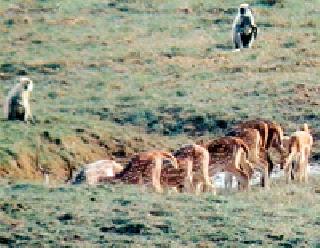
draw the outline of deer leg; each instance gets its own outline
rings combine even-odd
[[[195,194],[197,195],[201,194],[199,193],[203,191],[203,186],[204,186],[202,182],[198,182],[196,185],[195,190]]]
[[[266,158],[268,165],[268,176],[270,176],[272,171],[274,167],[274,165],[270,155],[267,150],[266,153]]]
[[[184,183],[184,191],[188,193],[192,193],[193,191],[193,179],[191,174],[190,176],[186,176]]]
[[[225,183],[225,189],[228,190],[232,189],[232,185],[233,175],[227,172],[225,174],[225,181],[224,179]]]
[[[156,192],[161,193],[163,192],[160,182],[161,170],[162,165],[162,161],[161,158],[156,158],[155,161],[155,165],[153,169],[152,167],[152,184]]]
[[[248,175],[241,170],[236,168],[230,168],[229,171],[230,172],[237,177],[241,185],[244,189],[249,189],[249,180]]]
[[[299,183],[302,183],[303,181],[304,174],[305,160],[305,156],[304,151],[301,151],[300,155],[299,164]]]
[[[286,177],[286,181],[288,184],[291,178],[292,168],[292,161],[294,156],[298,156],[297,155],[295,152],[291,152],[287,158],[284,165],[284,169]],[[297,161],[297,167],[299,171],[300,164],[299,166],[300,162],[300,157]]]
[[[308,148],[306,151],[306,157],[305,172],[305,182],[308,183],[308,173],[309,163],[310,151]]]
[[[266,156],[263,156],[259,158],[259,164],[258,166],[262,173],[262,175],[260,179],[260,183],[261,187],[268,189],[270,185],[269,184],[269,164],[266,158]]]
[[[292,165],[290,162],[284,169],[286,180],[287,185],[289,182],[290,184],[292,172]]]

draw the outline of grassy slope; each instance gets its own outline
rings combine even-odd
[[[279,246],[286,247],[316,247],[320,246],[319,231],[320,219],[318,214],[320,210],[319,178],[311,178],[311,182],[306,186],[292,185],[288,186],[281,182],[274,180],[272,190],[266,191],[256,188],[249,192],[245,192],[215,197],[209,194],[197,196],[182,194],[167,194],[161,195],[148,192],[134,186],[104,186],[96,188],[78,187],[59,187],[47,188],[40,185],[22,184],[6,185],[2,183],[0,190],[0,245],[43,247],[49,245],[50,247],[65,246],[99,247],[113,244],[116,247],[137,247],[142,246],[155,247],[212,247],[217,244],[226,247],[246,247],[250,244],[263,247]]]
[[[199,135],[210,137],[220,135],[234,123],[248,118],[263,117],[279,121],[288,132],[294,130],[304,122],[311,123],[316,139],[319,135],[319,65],[320,61],[318,1],[284,1],[282,9],[278,4],[272,7],[254,5],[257,23],[260,29],[259,38],[253,49],[237,53],[231,53],[230,28],[236,7],[241,1],[158,1],[107,1],[93,0],[43,1],[30,0],[26,1],[0,1],[0,42],[2,46],[0,53],[0,91],[4,96],[13,84],[15,76],[26,73],[35,80],[35,91],[33,97],[34,113],[38,121],[35,126],[2,121],[0,125],[0,174],[31,178],[38,176],[34,167],[35,138],[42,136],[40,163],[51,168],[58,176],[63,178],[67,164],[78,164],[107,156],[123,160],[134,152],[154,148],[175,148],[180,144],[197,139]],[[192,8],[193,14],[185,14],[175,11],[184,7]],[[319,158],[319,149],[315,147],[315,159]]]

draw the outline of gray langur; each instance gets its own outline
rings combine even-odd
[[[241,4],[238,10],[238,13],[233,23],[232,29],[232,33],[233,43],[235,47],[235,49],[248,48],[252,46],[253,42],[257,37],[257,28],[252,11],[249,5],[247,4]]]
[[[33,119],[31,111],[30,101],[31,93],[33,89],[33,81],[27,77],[20,77],[19,82],[19,83],[14,86],[9,92],[4,104],[4,114],[6,119],[9,120],[19,120],[27,122],[30,120],[33,121]]]

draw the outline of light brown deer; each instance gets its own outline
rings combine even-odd
[[[303,131],[297,131],[293,133],[290,137],[287,142],[288,154],[287,158],[284,161],[284,167],[286,178],[287,184],[291,179],[292,169],[292,162],[294,158],[296,160],[296,164],[295,173],[297,174],[299,182],[308,182],[308,163],[311,153],[313,142],[313,138],[310,132],[307,124],[305,122]]]

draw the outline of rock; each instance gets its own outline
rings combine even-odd
[[[67,213],[65,214],[64,214],[60,216],[59,216],[56,218],[60,221],[65,221],[72,220],[73,219],[73,215],[68,213]]]
[[[193,12],[193,10],[191,8],[187,7],[183,8],[178,8],[177,11],[178,12],[186,14],[192,14]]]

